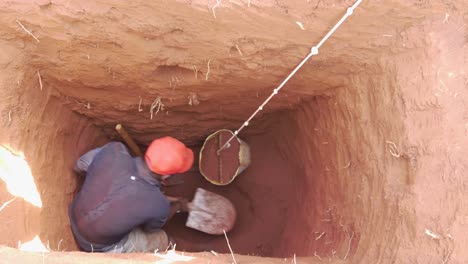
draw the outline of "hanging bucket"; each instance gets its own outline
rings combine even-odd
[[[199,169],[201,174],[210,182],[216,185],[226,185],[230,183],[250,165],[250,149],[247,144],[236,136],[229,144],[229,146],[222,150],[218,156],[218,150],[235,134],[231,131],[226,129],[221,129],[207,137],[200,152],[199,159]]]

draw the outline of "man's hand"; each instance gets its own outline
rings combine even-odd
[[[178,197],[166,196],[166,197],[170,202],[172,207],[177,209],[175,210],[177,211],[189,212],[189,203],[188,199],[182,197]]]
[[[189,210],[189,203],[187,199],[180,197],[176,197],[166,196],[169,201],[170,201],[171,205],[171,206],[170,210],[167,222],[168,221],[177,213],[182,212],[188,212]]]
[[[183,212],[189,212],[190,208],[189,207],[189,203],[188,199],[180,197],[178,201],[178,202],[180,205],[180,210]]]

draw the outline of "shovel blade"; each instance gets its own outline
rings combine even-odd
[[[220,235],[231,230],[235,224],[236,216],[236,211],[232,203],[226,198],[222,196],[205,190],[200,188],[197,188],[193,201],[191,202],[189,215],[185,226],[213,235]]]

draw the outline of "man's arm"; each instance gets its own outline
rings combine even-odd
[[[156,208],[158,209],[156,211],[152,211],[150,212],[151,216],[151,218],[149,219],[142,225],[143,231],[148,232],[152,232],[162,228],[170,218],[173,213],[172,211],[174,210],[173,206],[166,198],[162,193],[160,193],[160,197],[157,199],[151,201],[152,203],[157,204]]]
[[[89,166],[92,162],[93,161],[95,156],[101,151],[103,147],[99,147],[101,148],[92,149],[94,150],[89,151],[80,157],[76,163],[74,169],[75,172],[80,173],[86,173]]]
[[[175,201],[177,200],[170,201],[170,206],[169,211],[166,218],[162,221],[161,219],[152,219],[154,220],[148,222],[143,225],[143,230],[146,232],[151,232],[157,230],[161,228],[176,214],[182,212],[187,212],[189,211],[188,206],[188,200],[184,198],[176,198],[179,200]]]
[[[181,200],[179,201],[171,202],[171,207],[169,213],[169,215],[167,221],[168,221],[177,213],[184,212],[188,212],[188,210],[185,210],[185,208],[184,204],[187,204]]]
[[[123,143],[115,141],[113,141],[108,143],[101,147],[89,151],[80,157],[80,158],[76,163],[74,169],[75,172],[80,173],[86,173],[89,167],[93,161],[96,155],[103,149],[107,147],[113,147],[115,152],[122,152],[130,156],[127,149]]]

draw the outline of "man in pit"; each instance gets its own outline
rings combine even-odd
[[[187,201],[181,198],[177,201],[170,203],[161,190],[161,183],[158,179],[170,177],[169,175],[186,172],[191,168],[194,158],[193,152],[181,142],[171,137],[165,137],[154,140],[147,149],[144,158],[131,156],[125,145],[119,142],[112,142],[84,154],[77,162],[74,169],[77,173],[86,174],[85,180],[81,189],[70,206],[69,213],[71,228],[77,243],[82,250],[89,252],[113,252],[117,253],[140,252],[153,252],[157,250],[166,250],[169,245],[169,239],[166,233],[161,229],[170,218],[177,212],[187,210]]]

